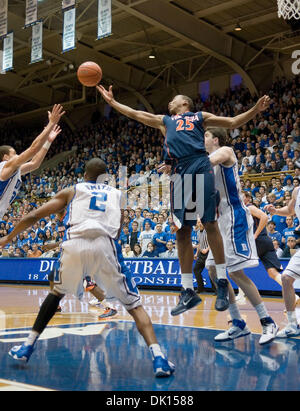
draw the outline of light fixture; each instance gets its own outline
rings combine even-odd
[[[241,23],[237,23],[234,30],[237,31],[241,31],[242,29],[241,25],[239,24]]]
[[[152,50],[148,57],[150,59],[155,59],[156,57],[154,50]]]

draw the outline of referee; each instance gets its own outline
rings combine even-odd
[[[199,220],[199,224],[198,222],[200,228],[198,232],[198,242],[197,251],[195,255],[195,259],[196,261],[193,268],[196,280],[197,280],[197,288],[196,293],[200,293],[204,291],[204,285],[203,281],[202,272],[205,267],[205,263],[208,255],[209,249],[209,247],[207,239],[207,234],[201,222]]]

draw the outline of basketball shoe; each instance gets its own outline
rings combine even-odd
[[[104,312],[97,318],[102,319],[103,319],[113,316],[117,314],[117,310],[109,307],[106,307]]]
[[[250,334],[251,333],[244,320],[240,320],[234,319],[232,321],[232,325],[228,330],[217,335],[214,339],[217,342],[223,342],[233,340],[237,338],[243,337]]]
[[[198,305],[202,302],[201,298],[196,294],[194,290],[187,288],[182,291],[179,297],[179,301],[176,307],[174,307],[171,311],[171,315],[174,316],[178,315]]]
[[[299,324],[297,324],[289,323],[289,324],[277,333],[276,337],[279,338],[284,338],[295,337],[300,335],[300,328]]]
[[[217,282],[217,296],[215,304],[215,309],[218,311],[224,311],[229,308],[228,291],[228,280],[226,279],[218,279]]]
[[[260,338],[259,343],[261,345],[267,344],[273,341],[275,338],[278,332],[279,328],[276,323],[275,323],[271,317],[265,317],[260,320],[261,324],[263,328],[263,332]]]
[[[175,365],[171,362],[164,358],[160,356],[156,356],[153,360],[153,368],[155,376],[156,377],[160,378],[161,377],[168,377],[172,375],[174,373],[175,369]]]
[[[8,354],[14,359],[19,361],[23,361],[28,362],[34,350],[34,347],[31,345],[27,345],[23,344],[20,346],[15,346],[10,350]]]

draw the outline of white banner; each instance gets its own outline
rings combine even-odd
[[[69,9],[64,12],[63,36],[63,52],[65,52],[74,49],[76,40],[75,36],[76,32],[75,28],[76,26],[76,7]]]
[[[4,38],[3,41],[3,61],[2,70],[6,72],[13,69],[13,32],[9,32]]]
[[[7,34],[7,26],[8,8],[8,0],[0,0],[0,37],[6,36]]]
[[[27,27],[37,22],[37,1],[39,0],[26,0],[26,4],[25,21],[25,27]]]
[[[32,28],[32,38],[31,59],[31,63],[35,63],[42,60],[43,58],[43,23],[44,22],[40,21],[33,25]]]
[[[76,1],[77,0],[63,0],[62,3],[62,8],[63,10],[67,8],[69,8],[75,5]]]
[[[106,37],[112,34],[112,19],[111,4],[111,0],[98,0],[98,34],[97,38],[100,39],[104,37]]]

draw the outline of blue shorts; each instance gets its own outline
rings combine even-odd
[[[217,195],[215,187],[215,179],[213,170],[207,154],[190,157],[185,160],[180,160],[173,168],[173,172],[171,176],[171,211],[178,219],[183,226],[194,226],[197,222],[198,215],[203,223],[216,221]]]
[[[256,242],[258,256],[267,271],[270,268],[275,268],[278,272],[282,272],[283,268],[279,259],[278,258],[271,239],[267,236],[263,236],[260,238],[259,236]]]

